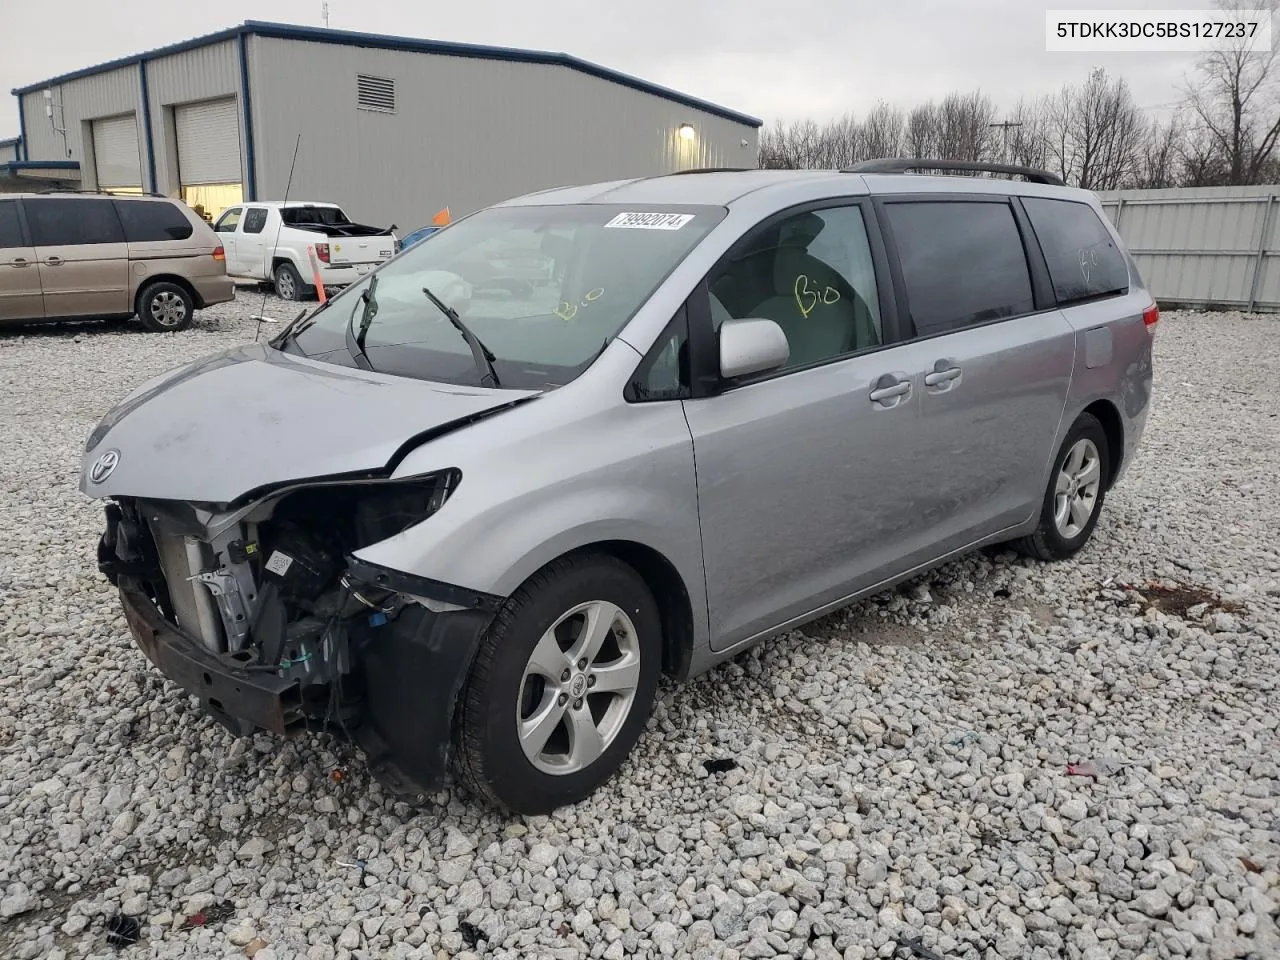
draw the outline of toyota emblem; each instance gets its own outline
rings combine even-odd
[[[89,471],[89,478],[92,483],[100,483],[109,477],[119,463],[120,455],[118,450],[112,449],[102,454],[92,465]]]

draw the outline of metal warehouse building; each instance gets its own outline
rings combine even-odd
[[[338,202],[358,221],[415,228],[447,205],[456,216],[513,195],[568,183],[654,175],[703,166],[755,167],[760,120],[565,55],[249,21],[231,29],[17,88],[21,137],[0,144],[0,189],[30,189],[38,182],[78,183],[79,188],[178,195],[210,216],[239,201],[282,199],[300,135],[290,197]]]

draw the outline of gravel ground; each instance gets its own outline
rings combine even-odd
[[[345,745],[319,737],[282,746],[269,738],[235,741],[193,710],[191,700],[157,676],[130,641],[116,599],[93,565],[101,512],[75,489],[81,442],[107,406],[141,380],[196,355],[251,338],[258,299],[242,293],[239,302],[203,312],[191,331],[164,336],[91,325],[0,334],[0,367],[7,403],[0,425],[0,530],[0,955],[13,958],[111,956],[106,923],[116,913],[138,919],[142,939],[125,956],[258,957],[575,957],[1030,958],[1280,957],[1280,692],[1280,497],[1280,319],[1232,314],[1166,314],[1159,327],[1155,405],[1140,458],[1108,501],[1094,543],[1074,562],[1046,567],[997,550],[969,558],[747,654],[688,685],[665,684],[649,731],[621,775],[592,800],[549,817],[504,819],[449,791],[418,813],[387,800]]]

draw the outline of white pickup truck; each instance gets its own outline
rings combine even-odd
[[[225,248],[227,273],[236,278],[272,282],[279,297],[295,301],[315,293],[314,274],[307,247],[314,247],[321,281],[326,288],[344,286],[354,282],[393,255],[398,246],[394,225],[386,229],[352,222],[338,205],[323,202],[291,201],[245,203],[225,209],[213,226]]]

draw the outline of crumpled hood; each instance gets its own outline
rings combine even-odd
[[[264,345],[250,345],[211,355],[147,383],[109,413],[91,435],[82,466],[80,489],[91,497],[122,496],[229,504],[252,491],[296,481],[384,471],[401,448],[420,435],[445,429],[536,395],[537,391],[468,387],[396,377],[323,363],[284,353]]]

